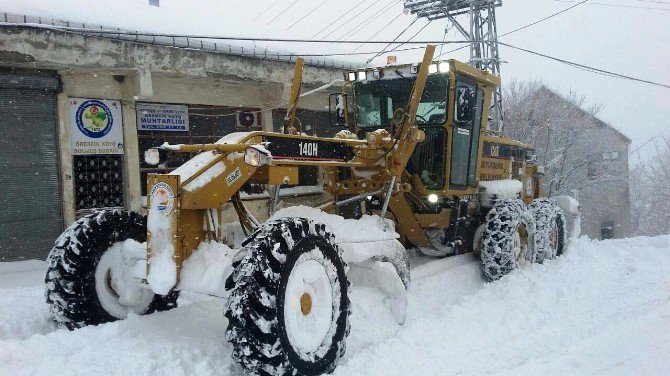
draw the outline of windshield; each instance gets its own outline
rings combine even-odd
[[[394,110],[401,108],[407,110],[408,104],[415,78],[399,78],[390,80],[375,80],[364,82],[359,82],[354,85],[356,100],[357,118],[360,127],[387,127],[392,118]],[[417,124],[441,125],[446,121],[447,109],[446,105],[448,82],[448,75],[429,75],[417,113]]]

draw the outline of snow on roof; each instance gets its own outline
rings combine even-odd
[[[258,14],[260,8],[266,8],[265,2],[232,0],[224,2],[213,0],[203,0],[193,3],[174,0],[163,0],[160,7],[150,6],[147,0],[100,0],[93,2],[77,0],[4,0],[0,10],[0,25],[6,24],[46,28],[70,28],[130,32],[131,34],[107,34],[103,37],[146,43],[258,58],[291,62],[300,54],[329,53],[347,53],[341,46],[324,43],[298,43],[222,40],[195,38],[174,38],[167,36],[155,36],[150,34],[172,34],[205,36],[262,38],[273,37],[301,38],[312,39],[300,27],[287,31],[282,24],[255,22],[253,15]],[[341,55],[336,58],[324,56],[313,56],[305,58],[307,64],[312,65],[339,68],[350,68],[364,65],[364,60]],[[146,34],[137,36],[137,32]]]

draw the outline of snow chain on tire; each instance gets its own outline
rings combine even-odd
[[[484,277],[487,281],[495,281],[518,267],[518,261],[514,255],[513,242],[519,225],[524,225],[528,235],[527,255],[534,262],[533,237],[535,230],[534,220],[531,213],[527,210],[525,204],[520,199],[504,199],[496,202],[488,213],[486,219],[486,228],[484,232],[481,254],[482,269]]]
[[[325,226],[302,218],[287,218],[262,224],[243,244],[246,254],[242,260],[233,264],[235,269],[226,282],[226,289],[231,292],[224,313],[229,322],[225,337],[233,346],[232,358],[252,375],[317,375],[333,372],[338,361],[345,351],[345,341],[350,331],[349,316],[351,312],[348,294],[349,284],[346,277],[346,264],[342,261],[340,248],[335,244],[333,235],[326,231]],[[332,267],[333,273],[329,273],[330,287],[340,294],[332,294],[332,305],[330,309],[330,329],[315,354],[304,354],[294,348],[287,333],[288,318],[284,317],[287,292],[287,283],[293,270],[298,269],[298,258],[316,253]]]
[[[553,199],[545,198],[540,198],[533,201],[529,207],[534,217],[536,225],[536,235],[535,239],[536,255],[537,262],[541,263],[548,259],[552,259],[563,254],[566,243],[566,220],[563,211]],[[557,236],[555,248],[551,248],[551,242],[550,237],[553,230],[557,231]]]
[[[50,308],[51,317],[58,324],[72,330],[89,325],[95,325],[118,320],[103,308],[96,291],[95,277],[97,264],[108,249],[116,243],[131,239],[141,243],[146,241],[147,232],[146,225],[146,218],[138,213],[120,210],[103,210],[88,215],[74,222],[57,240],[47,259],[48,267],[45,279],[46,287],[45,296]],[[178,292],[174,291],[165,296],[156,295],[143,314],[171,309],[177,305]]]

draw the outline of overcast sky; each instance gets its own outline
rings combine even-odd
[[[147,0],[3,0],[0,9],[9,12],[59,18],[148,31],[245,36],[309,38],[359,3],[359,7],[315,37],[332,39],[365,40],[389,40],[394,38],[413,21],[414,16],[402,14],[402,0],[242,0],[160,0],[161,8],[150,7]],[[588,2],[552,19],[500,39],[510,44],[599,68],[670,85],[670,21],[670,0],[599,0]],[[588,103],[599,103],[604,105],[599,117],[632,138],[631,151],[659,133],[670,138],[670,89],[590,73],[502,46],[501,51],[503,84],[513,79],[526,80],[541,80],[561,94],[571,90],[586,97]],[[576,3],[552,0],[505,0],[497,15],[500,34],[535,21]],[[308,53],[318,53],[375,51],[383,46],[285,44],[280,46],[270,44],[270,48]],[[414,40],[442,40],[447,23],[443,20],[432,22]],[[420,60],[422,51],[395,53],[400,63]],[[426,20],[417,20],[400,39],[407,39],[425,25]],[[446,36],[447,40],[462,40],[453,27]],[[445,56],[467,60],[467,50]],[[650,144],[640,151],[648,154],[654,150]],[[381,65],[387,60],[384,55],[373,62]],[[316,9],[296,25],[290,26],[313,9]],[[365,61],[367,57],[356,56],[353,61]]]

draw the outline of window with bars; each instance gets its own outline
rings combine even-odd
[[[77,155],[73,157],[74,169],[75,206],[76,210],[84,210],[98,208],[123,207],[124,203],[123,180],[123,155]]]
[[[142,195],[146,196],[147,192],[146,182],[148,173],[168,173],[190,159],[194,155],[186,153],[169,153],[167,161],[159,166],[152,166],[144,163],[144,152],[149,148],[158,146],[166,142],[170,144],[182,144],[211,143],[232,132],[262,130],[262,114],[258,108],[223,107],[219,106],[189,105],[189,131],[184,132],[172,131],[156,131],[138,130],[138,145],[140,160],[141,187]]]

